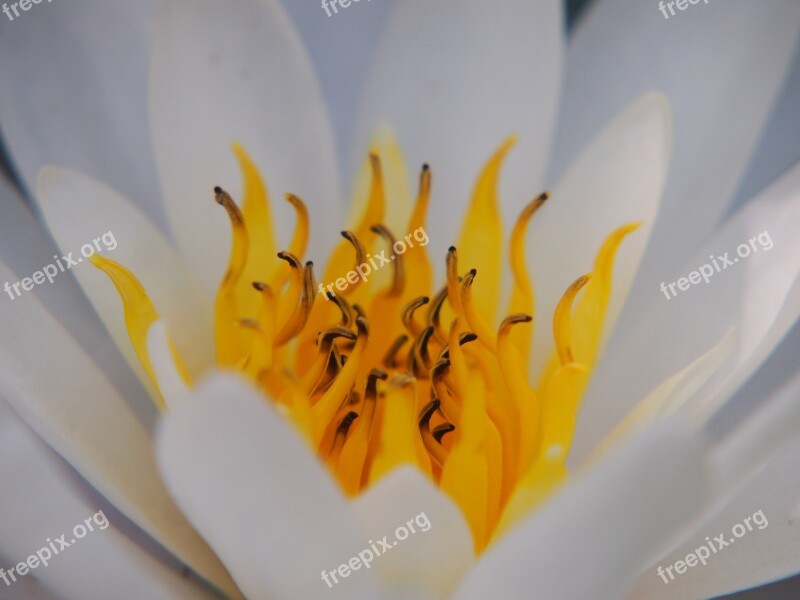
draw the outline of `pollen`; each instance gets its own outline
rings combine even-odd
[[[527,273],[525,242],[529,224],[537,212],[556,199],[540,193],[521,211],[505,241],[497,191],[503,161],[515,141],[510,137],[489,159],[478,178],[457,244],[440,257],[444,279],[434,285],[434,263],[423,245],[393,256],[384,276],[350,284],[341,293],[320,295],[313,263],[305,260],[311,218],[304,200],[292,194],[285,195],[297,218],[290,244],[279,251],[271,217],[269,195],[259,172],[242,147],[234,144],[244,182],[241,206],[220,186],[210,195],[225,211],[232,232],[229,263],[218,290],[214,314],[217,367],[236,370],[262,392],[265,400],[286,416],[350,498],[358,495],[400,466],[413,465],[457,504],[471,530],[478,554],[561,485],[568,475],[565,465],[583,395],[598,352],[611,290],[614,258],[623,239],[639,225],[626,224],[610,234],[599,249],[590,273],[577,273],[552,315],[536,319],[534,283]],[[386,225],[388,180],[377,150],[368,158],[369,182],[367,197],[354,227],[345,231],[322,271],[322,281],[332,281],[365,262],[365,256],[390,250],[406,231],[393,231]],[[149,376],[159,388],[145,344],[147,330],[159,316],[135,275],[109,259],[94,262],[113,280],[122,300],[131,341]],[[408,232],[424,227],[432,194],[433,170],[426,165],[421,169],[417,196],[406,223]],[[550,324],[554,349],[541,373],[529,373],[534,323]],[[503,274],[509,271],[511,286],[503,309]],[[188,386],[192,385],[173,350],[176,367]],[[168,410],[169,398],[157,398],[158,408]]]

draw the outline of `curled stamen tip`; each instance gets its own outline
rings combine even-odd
[[[369,374],[369,377],[373,377],[382,380],[388,379],[388,374],[385,370],[378,368],[372,368]]]
[[[351,411],[344,418],[340,424],[338,430],[343,433],[347,432],[354,421],[359,417],[358,413]]]
[[[461,337],[459,341],[459,345],[464,345],[478,339],[478,335],[472,332],[465,332]]]

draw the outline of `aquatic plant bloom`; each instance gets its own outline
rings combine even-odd
[[[24,417],[97,488],[149,535],[227,596],[255,598],[484,598],[621,596],[679,530],[722,503],[741,480],[790,438],[795,409],[782,400],[724,446],[708,445],[703,429],[796,321],[797,242],[789,233],[798,212],[797,167],[721,228],[687,264],[769,229],[775,249],[707,288],[705,300],[666,305],[659,292],[630,343],[613,335],[660,209],[675,144],[672,111],[664,94],[631,94],[583,142],[548,195],[540,191],[558,103],[561,63],[560,10],[556,2],[519,3],[512,18],[474,3],[398,5],[377,58],[360,125],[369,153],[355,178],[351,222],[342,217],[330,127],[312,71],[286,17],[274,3],[242,2],[235,12],[208,2],[163,2],[157,10],[150,86],[150,116],[165,205],[175,241],[168,241],[147,215],[109,186],[64,167],[37,168],[36,196],[50,230],[65,252],[110,229],[119,241],[113,257],[98,254],[74,274],[161,414],[154,458],[149,437],[115,389],[33,298],[4,323],[5,392]],[[321,577],[424,510],[432,525],[330,588]],[[180,595],[166,568],[146,564],[162,596]],[[738,586],[790,573],[793,561],[783,558]],[[55,366],[45,384],[31,383],[26,357]],[[614,424],[581,436],[582,408]],[[751,102],[757,113],[780,78],[770,71]],[[690,325],[698,331],[670,351],[664,334]],[[625,361],[624,378],[604,375],[604,355]],[[46,348],[24,342],[33,324],[46,335]],[[521,62],[508,67],[508,39],[517,39]],[[718,590],[726,580],[708,567],[707,584]],[[566,461],[571,448],[582,468],[573,478]],[[773,15],[784,24],[800,16],[788,8]],[[615,394],[592,395],[592,387],[615,384]],[[368,278],[346,276],[364,264],[373,268]],[[654,347],[663,352],[658,376],[652,370]],[[487,26],[518,36],[481,36]],[[450,73],[456,55],[468,70]],[[142,593],[135,581],[118,595]],[[790,50],[776,43],[779,64]],[[400,89],[420,90],[412,103]]]

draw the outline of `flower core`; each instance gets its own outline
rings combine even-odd
[[[339,281],[382,252],[393,257],[369,279],[349,277],[346,286],[317,285],[312,262],[303,262],[311,221],[304,201],[289,193],[286,198],[296,212],[296,227],[288,248],[277,253],[267,190],[255,165],[240,146],[234,145],[245,182],[241,209],[223,189],[215,187],[214,198],[227,212],[233,232],[229,265],[218,291],[215,308],[216,366],[237,370],[262,391],[266,399],[293,423],[350,497],[356,495],[399,466],[413,464],[459,506],[471,530],[477,553],[554,490],[567,475],[565,461],[572,439],[581,398],[598,351],[610,294],[614,256],[623,238],[639,225],[624,225],[609,235],[599,250],[590,274],[580,275],[564,293],[552,317],[554,349],[543,371],[532,381],[527,370],[532,351],[535,296],[525,262],[525,237],[529,221],[549,198],[545,192],[528,204],[514,223],[507,252],[513,282],[503,319],[498,318],[502,290],[503,230],[496,194],[502,161],[514,142],[512,137],[493,154],[478,179],[457,247],[452,245],[445,256],[446,278],[437,289],[425,243],[391,254],[401,240],[385,224],[387,159],[374,152],[369,156],[370,188],[360,220],[333,252],[324,271],[324,282]],[[122,298],[131,342],[151,379],[159,387],[146,347],[147,332],[159,316],[135,275],[111,260],[95,255],[91,261],[111,278]],[[417,199],[407,222],[407,232],[424,231],[433,175],[427,165],[421,169]],[[174,351],[175,367],[188,385],[192,385]],[[155,399],[166,410],[169,397]]]

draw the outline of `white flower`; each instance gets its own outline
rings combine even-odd
[[[638,406],[638,432],[489,548],[474,566],[471,532],[453,503],[413,469],[397,469],[352,502],[346,499],[286,422],[234,377],[216,374],[188,393],[174,370],[163,327],[153,328],[147,349],[163,395],[174,405],[160,433],[159,466],[173,498],[210,548],[192,531],[158,480],[149,434],[102,371],[33,297],[17,299],[2,316],[2,395],[83,477],[149,535],[221,590],[236,593],[217,556],[247,597],[449,597],[464,600],[487,597],[618,597],[687,522],[727,499],[735,484],[793,433],[774,426],[797,414],[783,405],[761,414],[767,427],[742,430],[729,447],[707,448],[702,432],[707,422],[760,365],[797,318],[798,242],[791,229],[797,218],[800,170],[796,167],[702,244],[746,164],[797,37],[800,10],[794,6],[750,7],[743,3],[715,7],[712,48],[692,57],[714,68],[720,82],[688,87],[680,64],[653,70],[665,79],[597,85],[594,61],[608,59],[609,24],[634,3],[601,2],[575,36],[565,60],[558,2],[517,2],[493,12],[481,3],[405,2],[395,8],[360,111],[362,142],[378,120],[391,122],[410,164],[431,163],[436,183],[427,226],[434,258],[455,239],[455,224],[487,153],[512,131],[521,139],[504,169],[501,190],[507,222],[542,186],[563,83],[565,131],[555,151],[555,171],[572,159],[553,189],[553,199],[536,219],[527,254],[540,319],[531,369],[536,372],[547,358],[549,318],[569,282],[591,269],[594,253],[612,229],[638,219],[644,223],[619,252],[605,330],[614,324],[633,282],[650,230],[674,232],[679,214],[683,249],[663,245],[641,272],[644,280],[681,274],[767,229],[776,248],[685,298],[666,301],[656,292],[625,308],[633,317],[607,343],[586,396],[573,452],[577,463],[657,382],[692,363]],[[323,257],[342,218],[333,137],[313,71],[286,17],[274,3],[251,0],[229,8],[210,2],[164,2],[158,5],[150,81],[150,122],[166,212],[176,241],[174,248],[143,213],[110,188],[66,169],[49,167],[41,173],[35,196],[51,231],[64,253],[111,229],[120,243],[112,258],[138,276],[151,296],[192,379],[212,365],[211,296],[222,274],[229,241],[217,207],[206,200],[214,184],[235,185],[239,178],[228,144],[238,139],[263,171],[272,193],[291,190],[308,201],[314,225],[310,256]],[[49,133],[41,146],[33,133],[48,122],[47,111],[29,111],[19,100],[47,101],[58,86],[31,91],[16,76],[0,93],[0,120],[27,185],[44,162],[70,164],[131,190],[148,190],[146,167],[130,166],[145,182],[106,175],[115,147],[94,147],[74,159],[65,153],[80,136]],[[187,585],[119,533],[96,550],[130,578],[114,588],[114,597],[188,597]],[[318,577],[424,509],[433,527],[329,591]],[[74,272],[118,347],[153,395],[157,396],[129,341],[116,292],[99,273],[87,267]],[[391,157],[392,143],[384,135],[376,142],[386,171],[389,226],[400,232],[409,178]],[[53,566],[36,574],[67,597],[104,597],[90,578],[79,583]],[[772,544],[775,561],[747,575],[745,562],[736,566],[741,587],[791,573],[796,565]],[[709,567],[698,575],[692,595],[725,591],[725,580]],[[459,245],[460,259],[493,264],[495,247]],[[24,530],[0,554],[22,557],[41,532]],[[762,40],[766,50],[717,62],[728,51],[744,52],[742,29],[749,40]],[[730,129],[724,150],[712,141],[734,113],[749,117]],[[643,57],[630,50],[615,57],[634,75]],[[676,101],[675,146],[668,102],[649,87],[661,88]],[[656,221],[674,145],[676,154],[663,212]],[[119,563],[124,556],[137,556],[143,577]],[[754,78],[741,94],[729,94],[731,81]],[[752,464],[736,473],[730,457],[747,456]],[[575,109],[591,91],[598,110]],[[779,517],[772,520],[770,536],[787,532]],[[13,74],[19,63],[4,64],[3,78]],[[17,280],[0,262],[0,278]],[[770,514],[762,494],[752,501]]]

